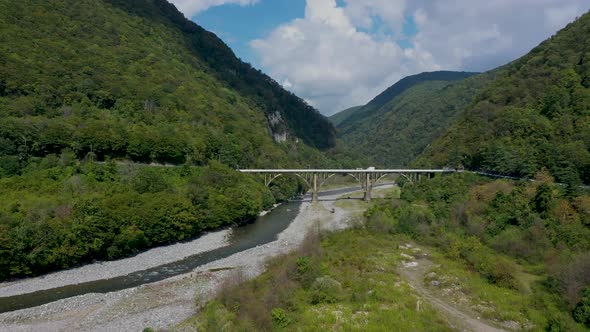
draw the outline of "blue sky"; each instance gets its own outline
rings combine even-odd
[[[252,40],[264,37],[272,32],[272,30],[281,24],[303,16],[305,8],[305,0],[266,0],[254,5],[242,6],[235,4],[229,4],[210,8],[192,17],[193,20],[208,30],[213,31],[229,45],[239,58],[260,68],[260,64],[257,57],[249,44]]]
[[[438,70],[483,71],[497,67],[518,58],[590,9],[590,0],[488,0],[484,1],[462,0],[191,0],[170,0],[187,16],[205,28],[215,33],[233,49],[237,56],[259,68],[328,116],[350,106],[362,105],[403,77],[421,72]]]

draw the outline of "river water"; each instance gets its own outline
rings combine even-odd
[[[125,289],[163,280],[178,275],[187,273],[202,265],[224,258],[245,250],[274,241],[281,232],[285,230],[296,217],[300,209],[301,201],[292,201],[279,206],[267,214],[258,218],[252,223],[237,227],[233,231],[228,245],[217,249],[190,256],[178,261],[145,270],[134,272],[124,276],[88,282],[8,297],[0,298],[0,313],[33,307],[59,300],[89,293],[106,293]],[[361,189],[359,188],[348,188],[321,193],[320,196],[327,195],[343,194]]]

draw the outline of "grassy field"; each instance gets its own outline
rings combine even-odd
[[[309,331],[327,330],[398,331],[450,331],[446,319],[428,305],[419,299],[407,283],[402,280],[397,271],[401,258],[398,246],[407,240],[399,236],[372,234],[362,228],[320,236],[310,235],[299,251],[270,262],[267,272],[258,278],[244,283],[238,271],[216,300],[207,304],[199,315],[178,327],[195,327],[199,330],[216,331],[239,331],[256,330],[277,331],[286,330]]]

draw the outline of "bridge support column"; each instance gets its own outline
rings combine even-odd
[[[312,191],[312,202],[318,202],[319,200],[319,194],[318,189],[319,191],[318,184],[318,174],[316,173],[313,174]]]
[[[371,192],[372,190],[371,175],[370,173],[366,173],[365,182],[365,186],[364,191],[365,191],[363,200],[368,202],[371,201]]]

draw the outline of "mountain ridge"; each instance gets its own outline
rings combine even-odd
[[[370,116],[388,103],[393,99],[414,86],[421,83],[429,81],[454,81],[463,79],[478,74],[473,72],[439,71],[435,71],[431,72],[425,72],[414,75],[407,76],[401,79],[376,96],[366,104],[349,116],[339,124],[339,127],[345,127],[349,126],[354,122],[361,120],[362,118]]]

